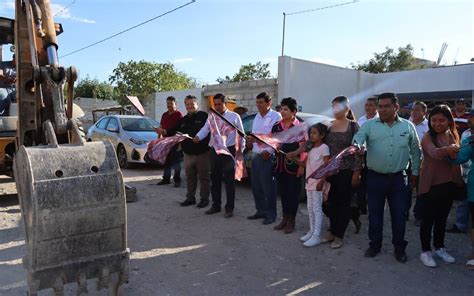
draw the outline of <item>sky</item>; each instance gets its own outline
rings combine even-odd
[[[346,0],[323,1],[315,0],[198,0],[184,8],[95,46],[60,59],[60,63],[65,66],[76,66],[80,72],[80,78],[90,77],[106,81],[118,63],[133,60],[145,60],[159,63],[172,62],[181,71],[196,79],[201,84],[215,84],[217,78],[235,74],[241,65],[259,61],[269,63],[272,76],[277,77],[278,58],[281,54],[283,12],[289,13],[320,8],[350,1]],[[345,67],[354,63],[368,61],[375,52],[382,52],[387,47],[396,48],[410,44],[414,47],[415,56],[436,61],[444,41],[449,45],[442,61],[446,65],[469,63],[474,56],[474,0],[361,0],[348,5],[286,16],[285,55]],[[188,0],[51,0],[56,17],[55,21],[62,23],[65,32],[58,37],[60,57],[102,39],[189,2]],[[14,0],[0,0],[0,16],[14,17]]]

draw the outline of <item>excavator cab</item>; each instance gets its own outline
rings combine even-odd
[[[109,142],[86,142],[78,121],[72,117],[74,81],[77,75],[74,67],[65,68],[59,65],[57,35],[62,32],[62,27],[53,22],[50,0],[15,0],[15,20],[0,18],[0,44],[13,43],[15,49],[17,122],[14,140],[16,153],[13,160],[13,171],[26,232],[26,255],[22,260],[27,272],[28,295],[37,295],[39,290],[54,289],[56,295],[62,295],[66,284],[77,283],[78,294],[88,291],[87,281],[97,278],[97,289],[110,287],[113,295],[119,294],[121,285],[128,281],[129,251],[127,247],[127,228],[125,186],[114,149]],[[66,97],[63,90],[66,84],[68,92]]]

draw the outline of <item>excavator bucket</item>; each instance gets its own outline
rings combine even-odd
[[[78,294],[87,291],[87,280],[98,278],[97,288],[111,288],[111,294],[116,295],[119,291],[120,285],[128,281],[129,248],[127,248],[125,187],[113,146],[110,142],[91,142],[78,145],[71,144],[27,147],[21,146],[15,157],[14,169],[19,198],[26,229],[26,256],[22,259],[27,272],[28,295],[36,295],[39,290],[53,288],[57,296],[62,294],[64,285],[70,283],[78,283]]]

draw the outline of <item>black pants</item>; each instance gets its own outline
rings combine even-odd
[[[352,170],[341,170],[339,173],[328,178],[331,186],[328,198],[328,211],[330,222],[331,233],[338,238],[343,238],[346,230],[351,218],[351,194]]]
[[[423,199],[422,218],[420,229],[420,239],[423,252],[431,251],[431,234],[433,231],[433,245],[435,249],[444,248],[444,243],[446,223],[453,201],[451,192],[455,189],[454,183],[445,183],[433,186],[432,186],[429,192],[420,197]]]
[[[365,167],[361,170],[361,180],[360,185],[356,190],[357,197],[356,204],[360,213],[367,213],[367,175],[368,169],[369,168]]]
[[[471,228],[474,229],[474,202],[470,202],[468,203],[469,205],[471,220]]]
[[[284,215],[288,215],[292,217],[296,216],[298,209],[299,201],[299,197],[302,185],[301,177],[297,177],[288,173],[280,172],[276,176],[279,193],[281,197],[282,211]]]
[[[235,195],[235,161],[231,156],[222,154],[217,155],[214,149],[211,149],[210,156],[210,168],[211,188],[211,192],[213,207],[220,208],[221,206],[222,182],[224,182],[226,191],[227,202],[225,206],[225,210],[231,211],[234,209]],[[227,147],[234,156],[235,154],[235,146]]]

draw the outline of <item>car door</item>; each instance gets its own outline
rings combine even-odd
[[[102,140],[110,140],[114,146],[115,147],[117,147],[119,141],[120,135],[120,127],[117,118],[113,117],[111,117],[108,122],[106,128],[104,132],[104,139]]]
[[[104,135],[107,125],[108,122],[110,118],[108,117],[104,117],[100,119],[99,120],[95,125],[94,125],[90,134],[89,137],[92,141],[100,141],[104,139]]]

